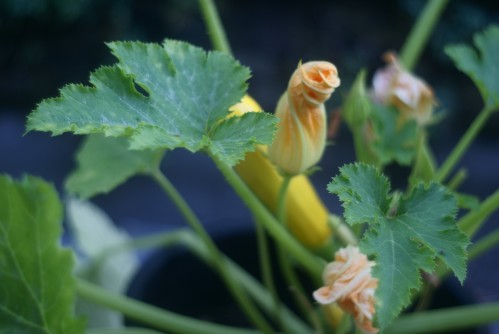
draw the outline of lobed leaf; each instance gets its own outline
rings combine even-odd
[[[39,178],[25,177],[21,182],[16,182],[6,176],[0,176],[0,238],[0,320],[2,332],[9,333],[51,334],[84,333],[84,321],[74,316],[75,282],[72,275],[73,263],[72,251],[61,249],[59,242],[62,231],[62,206],[54,188]]]
[[[469,76],[478,88],[481,94],[486,107],[494,109],[499,109],[499,62],[498,58],[499,50],[499,26],[490,26],[481,33],[477,33],[474,37],[475,48],[462,44],[447,46],[445,49],[446,54],[453,60],[457,68]]]
[[[206,53],[201,49],[184,42],[166,40],[163,45],[134,42],[116,42],[108,44],[119,62],[114,66],[101,68],[92,73],[89,81],[93,86],[70,85],[63,88],[60,97],[43,101],[28,119],[27,130],[48,131],[55,135],[68,131],[77,134],[101,133],[107,136],[125,136],[132,149],[170,149],[182,147],[194,152],[205,149],[230,165],[234,165],[258,144],[270,144],[276,125],[276,118],[263,113],[243,118],[236,122],[224,122],[230,107],[240,101],[247,89],[246,81],[251,73],[231,57],[221,52]],[[234,131],[227,131],[226,126],[238,124],[237,137]],[[229,151],[222,149],[228,144],[237,144]]]
[[[328,192],[337,194],[342,202],[345,210],[345,217],[350,224],[356,224],[377,221],[383,218],[388,210],[389,202],[388,195],[390,188],[388,179],[373,168],[367,168],[365,164],[346,165],[340,169],[340,174],[327,186]]]
[[[77,169],[70,174],[65,185],[68,191],[76,194],[82,198],[88,198],[101,193],[106,193],[112,190],[136,174],[144,173],[157,167],[163,154],[163,150],[148,150],[138,151],[129,149],[129,144],[126,138],[121,138],[105,137],[102,135],[94,134],[85,139],[77,154],[76,159],[78,164]]]
[[[414,188],[411,194],[398,200],[388,193],[390,186],[386,177],[380,174],[375,167],[364,164],[345,165],[328,186],[329,191],[338,195],[345,210],[345,221],[351,225],[365,222],[369,226],[360,244],[362,251],[375,257],[377,263],[373,270],[373,275],[379,279],[379,286],[375,294],[379,303],[376,313],[380,327],[384,328],[409,304],[411,292],[421,286],[420,270],[432,272],[437,258],[446,264],[462,283],[466,274],[466,253],[465,249],[469,242],[467,238],[458,228],[454,219],[457,211],[457,204],[453,195],[442,186],[436,183],[430,183],[427,188],[422,182]]]

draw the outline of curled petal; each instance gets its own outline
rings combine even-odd
[[[327,265],[324,271],[323,278],[325,285],[314,292],[314,297],[319,303],[324,304],[335,302],[345,311],[353,315],[357,326],[366,333],[377,333],[378,329],[373,326],[372,321],[375,311],[375,298],[374,294],[379,281],[371,276],[371,268],[374,266],[374,262],[368,260],[366,255],[361,253],[357,247],[349,246],[339,250],[335,255],[335,261]]]
[[[326,286],[320,288],[313,292],[313,296],[315,300],[322,304],[329,304],[335,302],[337,299],[335,295],[333,295],[332,290],[330,287]]]
[[[323,61],[313,61],[302,64],[300,63],[297,69],[292,76],[289,83],[288,91],[292,99],[296,102],[301,99],[303,99],[308,103],[316,106],[321,104],[328,100],[334,91],[340,84],[337,68],[331,63]]]

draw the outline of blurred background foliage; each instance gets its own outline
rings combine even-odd
[[[211,48],[195,0],[0,0],[0,99],[2,108],[14,109],[26,114],[40,99],[56,95],[59,87],[70,82],[86,82],[90,71],[102,64],[114,62],[103,42],[115,40],[139,40],[159,42],[164,38],[182,39],[207,48]],[[424,0],[391,0],[380,2],[355,0],[291,2],[285,1],[236,1],[222,0],[217,3],[236,57],[254,71],[250,91],[260,102],[266,110],[272,110],[298,60],[327,59],[337,64],[343,81],[342,92],[346,90],[359,69],[366,67],[371,73],[382,64],[380,55],[387,50],[397,50],[402,44],[414,20],[424,5]],[[433,85],[441,102],[440,106],[456,124],[452,127],[460,132],[469,122],[480,103],[478,95],[471,83],[456,71],[441,50],[448,43],[469,42],[473,33],[493,22],[499,23],[499,3],[495,1],[452,0],[449,4],[416,71]],[[493,135],[497,130],[487,126],[483,135]],[[336,97],[337,105],[341,99]]]
[[[20,174],[19,160],[29,161],[18,145],[22,145],[24,141],[19,141],[25,117],[42,99],[57,96],[59,88],[69,83],[88,83],[89,71],[116,62],[104,42],[118,40],[140,40],[148,42],[160,42],[165,38],[184,40],[207,49],[212,48],[195,0],[0,0],[0,147],[4,153],[0,156],[0,169]],[[249,91],[266,111],[272,112],[299,60],[305,61],[323,59],[336,63],[343,83],[328,103],[328,113],[337,110],[359,70],[367,68],[369,81],[376,69],[384,65],[381,56],[387,50],[399,50],[419,13],[425,5],[426,0],[389,0],[381,2],[364,0],[311,0],[304,2],[249,0],[217,0],[217,5],[235,56],[253,71]],[[431,143],[440,161],[468,126],[482,106],[478,91],[467,77],[455,69],[449,58],[443,52],[444,46],[450,43],[470,43],[473,34],[492,23],[499,23],[499,1],[451,0],[447,6],[414,72],[433,86],[439,103],[438,109],[445,119],[431,128]],[[476,152],[486,151],[483,157],[470,159],[468,167],[481,172],[470,175],[477,181],[465,183],[471,192],[484,195],[495,190],[496,184],[487,180],[499,163],[488,155],[487,150],[499,143],[499,115],[495,114],[490,120],[481,133],[474,148]],[[336,145],[329,150],[321,164],[324,172],[317,175],[327,180],[342,163],[351,161],[353,157],[350,133],[342,126],[334,139]],[[74,163],[70,156],[60,161],[63,172],[54,170],[49,176],[61,180]],[[67,135],[64,140],[68,152],[72,152],[81,138]],[[35,158],[52,153],[57,160],[55,149],[48,152],[29,152]],[[39,138],[48,139],[46,135],[34,133],[22,139]]]
[[[150,42],[160,42],[165,38],[185,40],[210,50],[211,45],[195,0],[0,0],[0,112],[6,120],[21,126],[26,116],[41,99],[58,96],[58,89],[69,83],[88,83],[89,72],[103,65],[109,65],[115,61],[104,42],[118,40],[140,40]],[[336,63],[343,83],[328,104],[328,112],[334,112],[340,105],[358,71],[366,67],[369,79],[376,69],[384,65],[381,56],[387,50],[399,50],[426,0],[390,0],[379,2],[364,0],[341,0],[331,1],[311,0],[304,2],[249,0],[218,0],[217,4],[236,58],[253,71],[249,91],[266,110],[272,112],[279,97],[285,89],[290,75],[299,61],[323,59]],[[439,103],[438,108],[445,119],[431,128],[431,142],[440,161],[482,108],[478,91],[467,77],[455,69],[449,58],[443,52],[444,46],[450,43],[471,42],[472,35],[492,23],[499,23],[499,2],[492,0],[454,0],[449,2],[414,72],[433,86]],[[337,145],[331,150],[333,157],[323,159],[323,167],[329,178],[338,165],[352,160],[351,137],[343,126],[334,139]],[[488,147],[499,144],[499,115],[495,114],[484,128],[477,141]],[[1,138],[7,151],[21,155],[14,146],[5,144],[13,130],[3,121],[0,125]],[[490,157],[482,161],[472,159],[477,168],[496,168]],[[489,187],[477,186],[481,183],[467,183],[474,190],[484,194],[493,190],[492,185],[484,181]],[[12,161],[5,159],[0,165],[0,170],[16,168]]]

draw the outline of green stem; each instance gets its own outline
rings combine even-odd
[[[95,328],[87,329],[84,334],[163,334],[163,332],[160,332],[152,330],[141,328],[133,328],[128,327],[124,328]]]
[[[328,217],[328,222],[331,226],[334,231],[344,245],[358,245],[358,240],[356,236],[350,227],[344,223],[342,219],[338,216],[331,213]],[[331,254],[328,255],[331,257]]]
[[[382,332],[385,334],[407,334],[430,333],[460,330],[489,323],[495,321],[499,321],[499,303],[491,303],[478,305],[457,307],[428,311],[402,316],[394,321],[392,325]]]
[[[132,251],[141,248],[151,248],[160,246],[165,247],[178,243],[187,231],[183,230],[178,230],[176,231],[163,233],[156,235],[149,236],[127,240],[119,244],[113,245],[106,248],[97,255],[92,258],[89,263],[89,270],[92,271],[97,270],[103,266],[108,258],[123,251]]]
[[[87,300],[110,308],[119,311],[129,317],[169,333],[194,334],[202,333],[209,334],[254,334],[258,331],[225,326],[199,320],[158,308],[136,300],[117,294],[111,292],[96,285],[77,278],[76,285],[76,290],[79,296]]]
[[[288,288],[292,295],[299,310],[304,318],[308,320],[310,324],[314,327],[316,333],[322,333],[321,323],[308,299],[304,289],[295,272],[287,255],[282,248],[277,248],[278,256],[278,261],[280,265],[281,272],[285,279]],[[287,332],[285,326],[282,332]]]
[[[464,182],[467,177],[467,170],[463,168],[462,168],[458,170],[458,171],[447,184],[447,188],[448,188],[453,191],[458,189],[460,185]]]
[[[291,181],[293,176],[289,175],[283,175],[283,179],[279,189],[277,207],[277,219],[280,223],[283,226],[287,226],[286,215],[286,204],[287,192]]]
[[[195,255],[209,265],[213,267],[213,260],[205,245],[189,230],[182,229],[177,231],[163,233],[156,235],[137,238],[123,242],[121,244],[110,247],[102,252],[98,257],[107,257],[112,256],[120,252],[139,249],[146,249],[171,246],[179,244],[185,247]],[[236,263],[222,255],[231,276],[244,287],[255,301],[271,316],[275,316],[275,310],[272,306],[272,301],[267,290],[254,278]],[[286,307],[281,304],[282,314],[285,321],[290,324],[294,333],[307,333],[312,330],[307,326]]]
[[[262,276],[262,279],[265,286],[269,291],[272,297],[273,303],[275,310],[275,318],[278,325],[279,323],[280,328],[283,328],[283,320],[281,315],[281,311],[280,302],[275,285],[272,269],[270,258],[270,254],[267,237],[264,229],[260,222],[256,218],[256,225],[255,223],[258,250],[260,267]]]
[[[423,289],[421,291],[419,298],[418,303],[415,308],[414,312],[420,312],[426,310],[430,304],[433,296],[434,289],[433,285],[429,282],[428,281],[424,281]]]
[[[239,265],[228,258],[225,259],[231,275],[246,288],[246,290],[250,292],[255,301],[273,317],[277,317],[276,309],[272,307],[273,303],[272,297],[258,281],[244,271]],[[279,307],[281,312],[281,315],[286,323],[290,324],[290,330],[294,333],[307,333],[311,332],[311,329],[285,307],[282,303]],[[196,237],[191,234],[186,234],[183,241],[188,248],[205,261],[210,262],[209,254],[201,243],[199,243]]]
[[[273,333],[272,329],[263,316],[258,311],[256,307],[241,288],[240,284],[230,275],[220,252],[206,231],[197,217],[187,203],[176,189],[158,168],[150,174],[155,180],[160,185],[176,206],[190,226],[206,246],[212,257],[215,269],[218,271],[222,279],[235,299],[254,326],[264,333]]]
[[[492,248],[499,245],[499,229],[498,229],[482,238],[474,243],[470,248],[468,252],[468,261],[471,261],[476,258],[480,256]]]
[[[434,177],[435,173],[435,162],[430,147],[428,146],[427,137],[425,131],[420,131],[418,138],[418,145],[416,159],[415,163],[412,170],[410,178],[411,184],[410,190],[420,181],[427,183],[431,181]]]
[[[213,46],[215,50],[225,52],[232,55],[232,52],[229,44],[222,24],[217,10],[212,0],[199,0],[199,5]]]
[[[448,0],[429,0],[421,14],[420,14],[400,52],[400,60],[407,70],[411,71],[417,62],[428,40],[430,35],[439,19],[441,14],[448,2]]]
[[[480,228],[484,221],[495,211],[499,208],[499,190],[497,190],[485,200],[481,204],[479,208],[475,210],[470,212],[461,218],[457,223],[461,230],[469,236],[473,236],[476,231]]]
[[[292,266],[291,261],[286,252],[280,245],[277,245],[277,250],[278,260],[283,276],[291,291],[296,304],[302,313],[314,326],[319,333],[321,331],[320,324],[320,320],[317,318],[312,306],[307,297],[304,289]],[[280,186],[277,204],[277,218],[280,224],[286,228],[287,224],[286,219],[286,202],[288,189],[293,176],[285,174],[287,175],[283,175],[283,180]],[[286,332],[285,328],[282,329]]]
[[[490,108],[484,108],[475,119],[466,132],[462,137],[451,153],[447,158],[438,171],[435,178],[439,182],[443,182],[458,162],[469,147],[474,139],[487,121],[494,110]]]
[[[323,268],[323,264],[320,260],[305,249],[295,238],[291,236],[289,232],[282,227],[276,219],[260,201],[233,169],[213,155],[212,158],[221,172],[226,178],[227,182],[230,184],[246,205],[262,223],[272,237],[302,265],[315,279],[320,280]]]
[[[125,251],[134,251],[142,249],[166,248],[184,243],[185,236],[193,233],[191,230],[182,228],[177,230],[164,232],[157,234],[133,238],[111,246],[103,250],[96,256],[106,259]]]

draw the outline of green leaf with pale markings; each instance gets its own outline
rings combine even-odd
[[[258,144],[271,144],[277,121],[275,117],[264,113],[260,113],[235,120],[227,119],[229,107],[239,102],[246,92],[247,86],[246,81],[250,75],[249,71],[228,55],[220,52],[206,52],[185,42],[166,40],[163,45],[134,42],[117,42],[108,44],[119,62],[114,66],[100,68],[91,74],[90,82],[93,86],[70,85],[62,88],[60,97],[43,101],[28,119],[27,129],[51,132],[56,135],[69,131],[78,134],[102,133],[108,136],[125,136],[133,149],[170,149],[182,147],[194,152],[204,149],[230,165],[234,165]]]
[[[106,137],[96,134],[88,136],[83,143],[77,154],[76,159],[78,164],[77,169],[70,174],[65,185],[67,190],[78,195],[83,198],[88,198],[101,193],[108,193],[131,177],[137,174],[145,173],[157,168],[163,154],[163,150],[130,150],[128,141],[124,138]]]
[[[328,186],[329,191],[338,195],[345,210],[344,215],[345,221],[351,225],[362,223],[367,223],[369,227],[360,243],[361,250],[375,258],[376,265],[373,269],[373,275],[380,280],[376,293],[378,304],[375,311],[380,328],[385,328],[410,302],[411,291],[421,287],[420,269],[431,273],[435,265],[437,259],[443,261],[455,274],[460,281],[464,280],[466,273],[466,261],[467,257],[465,249],[469,242],[468,238],[458,229],[455,220],[457,205],[455,198],[447,189],[436,183],[430,183],[427,187],[420,182],[407,197],[397,198],[390,194],[390,185],[388,179],[377,171],[375,167],[364,164],[353,164],[344,166]]]
[[[478,88],[481,94],[486,107],[493,109],[499,109],[499,26],[490,26],[490,27],[474,36],[474,42],[476,49],[472,47],[463,44],[453,45],[446,47],[445,51],[449,57],[453,60],[457,68],[469,76]]]
[[[62,206],[54,188],[39,178],[27,177],[17,183],[7,176],[0,176],[0,320],[1,332],[10,333],[43,334],[76,334],[84,332],[84,321],[74,316],[75,288],[75,281],[72,275],[73,261],[72,251],[62,249],[59,243],[62,232]]]

